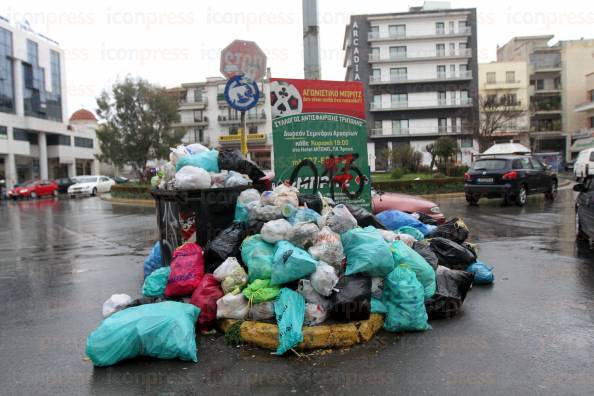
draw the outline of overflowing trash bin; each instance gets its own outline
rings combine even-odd
[[[352,205],[338,204],[321,196],[301,196],[296,188],[285,183],[263,191],[254,188],[253,178],[260,178],[261,171],[235,153],[225,152],[224,156],[211,150],[185,147],[172,150],[172,162],[165,165],[152,193],[157,203],[157,216],[160,241],[153,248],[144,265],[145,281],[142,290],[145,300],[132,300],[129,296],[114,296],[106,302],[105,309],[111,315],[89,336],[87,352],[96,365],[107,365],[141,354],[164,358],[175,357],[194,361],[198,358],[188,350],[196,344],[180,345],[182,339],[168,340],[159,338],[160,332],[175,328],[188,340],[195,336],[188,326],[189,320],[200,332],[211,331],[218,319],[229,329],[229,321],[237,324],[259,322],[274,326],[274,340],[266,344],[280,355],[305,345],[311,337],[307,329],[356,322],[355,329],[372,328],[360,339],[369,339],[381,325],[388,332],[426,331],[432,329],[429,320],[452,317],[457,313],[473,284],[493,283],[492,269],[477,259],[477,247],[467,242],[470,232],[463,220],[455,219],[440,226],[421,216],[391,210],[375,216],[363,209]],[[162,329],[157,328],[150,342],[131,328],[143,329],[151,321],[140,316],[162,318]],[[175,186],[188,186],[187,174],[210,176],[210,188],[180,189]],[[163,309],[174,301],[176,305],[170,305],[180,316],[169,316]],[[121,337],[128,337],[135,347],[117,346],[128,341]],[[379,317],[384,319],[371,325],[361,325]],[[205,172],[187,171],[188,166]],[[163,350],[158,348],[157,342],[163,342]],[[181,173],[182,184],[175,178]]]

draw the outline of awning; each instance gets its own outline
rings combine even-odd
[[[577,139],[572,145],[570,149],[571,152],[577,152],[590,148],[594,148],[594,137],[588,137],[590,138]]]

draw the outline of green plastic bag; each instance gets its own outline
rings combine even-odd
[[[418,241],[422,240],[425,238],[423,233],[419,230],[413,227],[409,226],[402,226],[404,227],[400,227],[397,231],[397,233],[400,233],[407,234],[413,237]]]
[[[219,173],[218,155],[218,151],[214,150],[209,150],[194,154],[186,155],[179,159],[176,163],[176,171],[178,171],[185,166],[192,166],[204,169],[209,172]]]
[[[383,277],[390,273],[394,267],[394,262],[390,248],[379,231],[371,226],[363,228],[354,228],[341,235],[341,239],[347,259],[345,276],[349,276],[354,274],[361,273],[370,277]]]
[[[182,360],[197,362],[195,324],[201,310],[191,304],[169,301],[159,303],[142,305],[125,309],[117,312],[105,319],[87,338],[86,353],[95,366],[110,366],[120,361],[141,355],[164,359],[178,358]]]
[[[145,280],[143,285],[142,292],[143,295],[149,297],[159,297],[163,296],[167,283],[168,278],[170,274],[170,266],[165,266],[153,271]]]
[[[392,249],[394,260],[396,266],[404,264],[414,272],[418,280],[423,286],[425,299],[428,299],[434,295],[436,290],[436,281],[435,272],[429,263],[420,255],[401,240],[396,240],[392,245]]]
[[[274,306],[276,318],[278,326],[279,339],[279,343],[276,354],[281,355],[293,348],[303,341],[302,329],[305,313],[305,301],[302,295],[288,288],[282,288],[279,295],[275,301]]]
[[[251,283],[242,291],[245,297],[249,300],[251,304],[256,304],[264,302],[275,299],[278,295],[280,291],[278,287],[270,285],[270,279],[263,280],[257,279]]]
[[[248,281],[252,282],[258,279],[270,279],[271,277],[273,257],[274,255],[275,246],[266,242],[261,238],[260,234],[256,234],[245,239],[241,246],[241,257],[243,262],[248,268]]]
[[[388,311],[384,304],[381,300],[374,297],[372,297],[371,300],[371,308],[370,312],[373,313],[379,313],[384,314]]]
[[[395,268],[384,280],[384,287],[382,297],[382,301],[386,309],[384,321],[384,328],[389,331],[395,332],[416,331],[423,331],[431,328],[427,321],[428,318],[424,303],[424,294],[423,287],[417,279],[414,272],[402,265]]]
[[[276,285],[280,285],[306,277],[316,270],[317,262],[311,255],[304,250],[286,241],[280,241],[275,244],[276,248],[273,259],[273,263],[271,277],[271,284]]]

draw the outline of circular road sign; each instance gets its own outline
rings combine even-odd
[[[257,104],[260,95],[257,83],[253,80],[240,75],[236,75],[228,80],[225,87],[224,94],[226,100],[229,106],[239,111],[246,111],[253,107]]]

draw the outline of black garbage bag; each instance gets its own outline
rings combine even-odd
[[[255,183],[265,176],[264,172],[254,163],[244,158],[239,150],[235,149],[223,149],[219,151],[218,161],[220,170],[232,170],[249,176],[251,180]]]
[[[420,212],[415,212],[416,215],[418,215],[418,220],[427,225],[432,225],[436,226],[438,225],[437,220],[434,219],[430,216],[424,213]]]
[[[369,318],[371,306],[371,278],[362,276],[342,276],[335,288],[339,291],[334,291],[331,296],[331,301],[333,305],[331,313],[331,318],[350,321],[355,320],[365,320]]]
[[[453,241],[459,244],[465,242],[469,234],[469,230],[463,220],[459,218],[453,218],[453,219],[443,224],[438,226],[431,235],[431,237],[440,237],[448,239]]]
[[[209,241],[205,249],[205,272],[211,273],[225,260],[229,257],[236,257],[241,264],[241,257],[240,248],[243,241],[246,237],[259,233],[264,223],[257,221],[252,221],[247,223],[243,223],[237,222],[219,232],[213,240]]]
[[[416,251],[420,255],[431,265],[434,270],[436,270],[438,265],[438,259],[436,255],[431,248],[428,242],[424,241],[417,241],[412,245],[412,249]]]
[[[445,238],[438,237],[430,239],[430,246],[432,250],[438,258],[438,264],[451,269],[460,270],[464,270],[477,259],[472,252],[466,248],[455,242]]]
[[[349,204],[344,204],[352,215],[357,221],[357,226],[363,227],[372,226],[379,229],[387,229],[387,227],[374,215],[365,209],[361,207]]]
[[[309,194],[299,194],[299,206],[307,206],[308,208],[313,210],[320,214],[321,214],[323,208],[323,204],[322,200],[319,195]]]
[[[474,274],[465,271],[453,270],[440,266],[436,270],[436,293],[429,299],[425,301],[425,306],[429,319],[438,319],[449,318],[457,314],[460,309],[468,291],[471,287],[474,279]]]
[[[478,245],[467,242],[463,242],[465,243],[460,244],[472,253],[476,260],[478,257],[478,253],[477,246]]]

